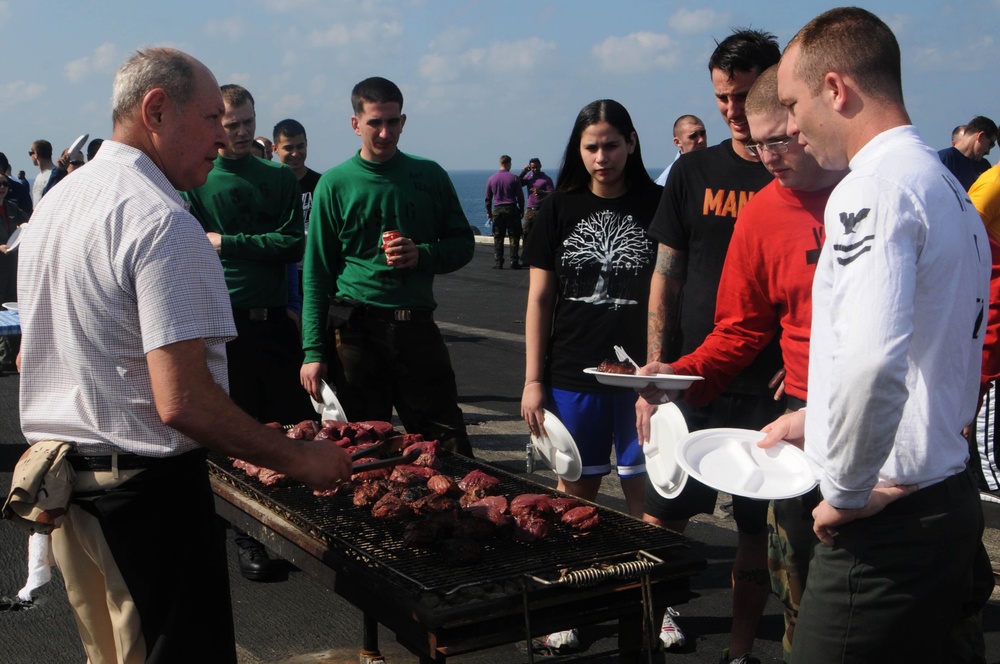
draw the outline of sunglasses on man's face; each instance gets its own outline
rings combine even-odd
[[[30,156],[34,156],[36,154],[35,151],[31,150],[33,151],[29,151],[28,154]]]

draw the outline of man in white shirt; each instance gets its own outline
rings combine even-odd
[[[31,193],[33,205],[37,206],[42,197],[60,180],[66,175],[66,171],[55,166],[52,160],[52,146],[50,142],[42,138],[32,143],[29,153],[33,163],[40,171],[34,180]]]
[[[206,447],[296,477],[315,489],[330,488],[350,476],[350,459],[334,444],[293,441],[252,419],[228,398],[225,343],[236,335],[222,268],[203,230],[176,193],[203,184],[225,139],[220,119],[225,109],[216,79],[203,64],[178,50],[155,48],[135,54],[116,74],[112,103],[114,132],[94,160],[51,193],[32,218],[32,231],[21,245],[19,304],[24,335],[21,354],[20,422],[28,443],[71,444],[67,463],[75,470],[74,494],[61,524],[52,532],[52,549],[64,579],[87,656],[90,662],[236,662],[224,535],[217,521],[206,464]]]
[[[664,186],[672,166],[682,154],[707,148],[707,133],[703,122],[694,115],[687,114],[678,117],[673,126],[673,143],[679,149],[674,159],[655,180],[656,184]]]
[[[785,50],[778,73],[779,97],[789,112],[788,135],[797,138],[825,169],[851,171],[832,193],[825,213],[826,239],[814,281],[807,410],[784,416],[769,426],[765,445],[780,438],[800,443],[818,468],[823,499],[812,513],[817,537],[792,649],[793,662],[957,661],[978,661],[983,655],[982,631],[968,630],[992,590],[992,575],[982,543],[983,518],[976,486],[967,470],[968,447],[960,432],[975,416],[990,271],[990,255],[983,224],[964,193],[913,128],[903,104],[899,47],[890,29],[873,14],[855,7],[826,11],[800,30]]]

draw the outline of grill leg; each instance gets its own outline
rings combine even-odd
[[[363,645],[359,657],[359,664],[384,664],[384,659],[381,655],[378,643],[378,623],[376,619],[367,613],[364,613],[362,622],[363,634]]]

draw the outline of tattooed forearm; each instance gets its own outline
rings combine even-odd
[[[668,279],[683,282],[686,275],[686,267],[687,259],[686,252],[679,251],[661,244],[659,244],[655,267],[655,273]]]
[[[651,283],[647,322],[647,361],[666,361],[665,353],[671,333],[676,327],[679,314],[679,301],[681,288],[686,270],[686,254],[660,244],[658,251],[656,264]]]

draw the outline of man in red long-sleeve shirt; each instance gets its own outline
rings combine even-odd
[[[827,199],[846,171],[831,172],[820,168],[813,157],[804,151],[804,147],[786,134],[787,111],[778,102],[775,65],[759,75],[747,97],[746,110],[752,140],[746,146],[774,176],[774,180],[759,191],[738,216],[722,272],[716,304],[715,327],[698,348],[669,364],[653,362],[642,369],[641,373],[673,373],[704,377],[685,391],[682,399],[691,406],[706,405],[723,392],[778,333],[785,369],[784,387],[790,410],[805,406],[811,318],[811,291],[813,277],[824,237],[823,215]],[[640,440],[649,440],[648,421],[639,417]],[[786,619],[794,617],[799,592],[786,605]],[[661,390],[643,394],[653,404],[665,396]]]

